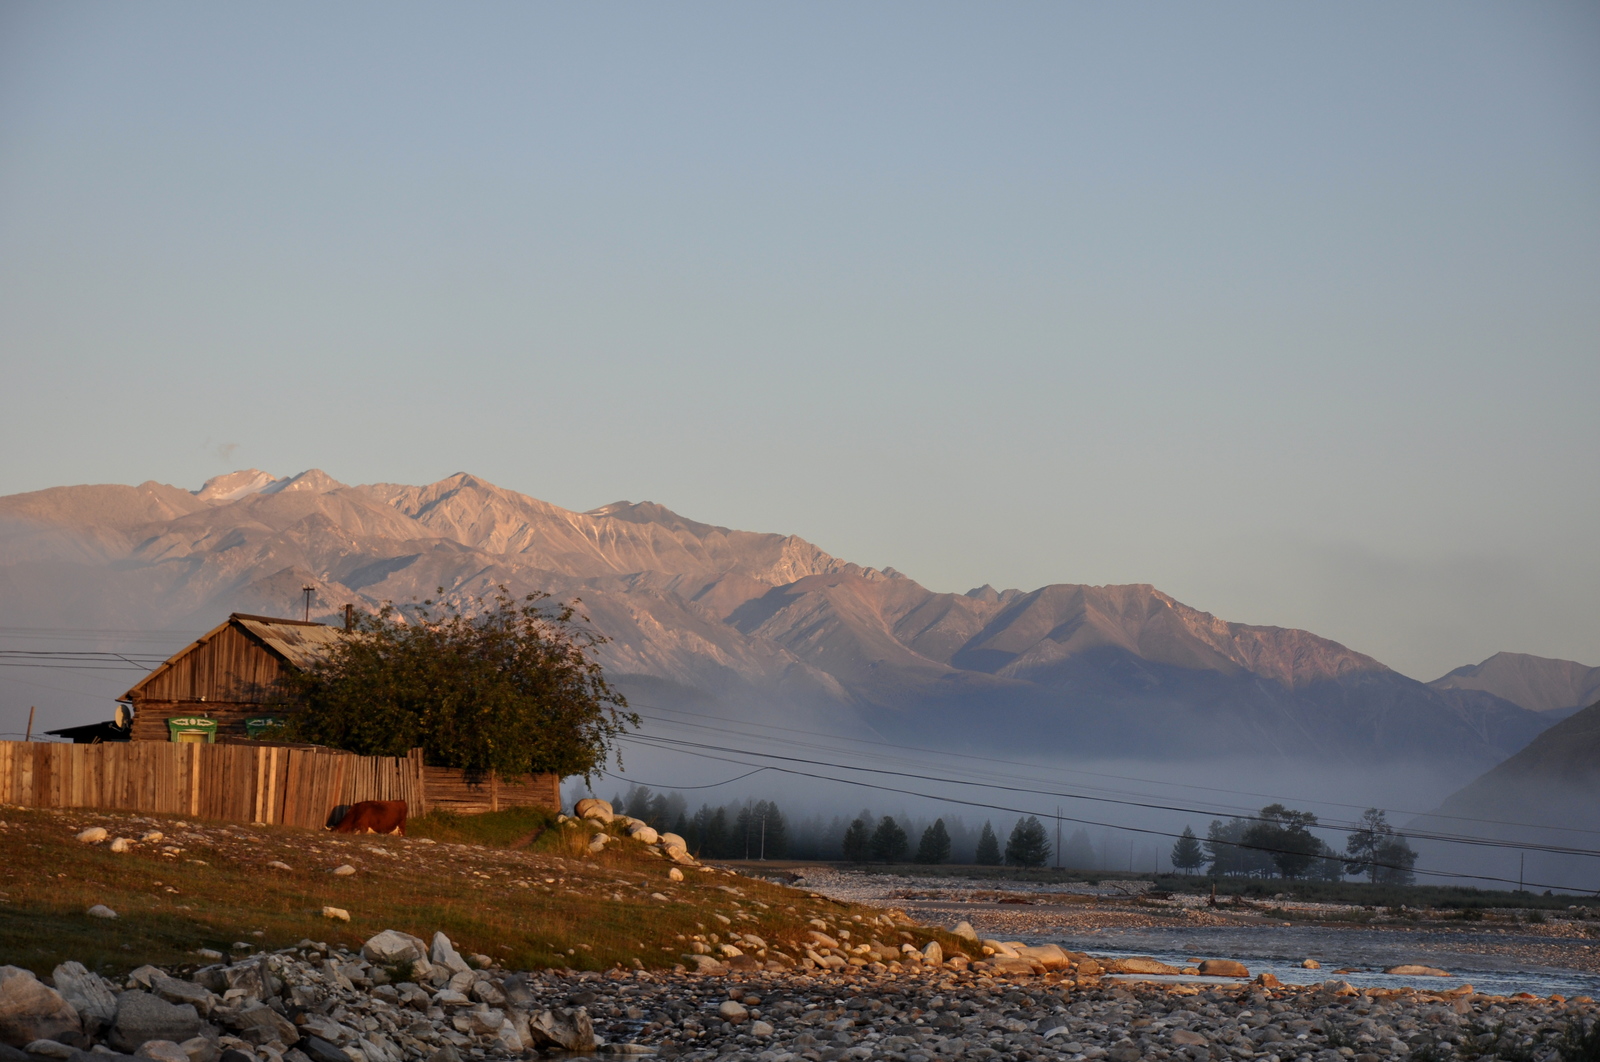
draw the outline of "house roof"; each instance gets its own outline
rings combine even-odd
[[[186,656],[201,649],[219,633],[231,626],[236,626],[266,650],[294,668],[302,670],[345,635],[342,629],[323,624],[282,618],[233,613],[226,621],[206,633],[153,670],[118,700],[130,701],[149,683]]]

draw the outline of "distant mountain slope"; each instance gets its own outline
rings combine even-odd
[[[194,493],[156,484],[65,488],[0,498],[0,596],[14,622],[57,627],[205,627],[230,611],[284,614],[297,610],[302,585],[317,588],[313,614],[332,619],[347,600],[367,607],[431,596],[463,597],[500,586],[580,597],[595,626],[614,640],[605,650],[607,665],[655,701],[708,704],[733,714],[811,711],[883,734],[954,746],[1165,757],[1260,755],[1354,762],[1420,759],[1475,772],[1520,748],[1546,724],[1537,714],[1482,691],[1429,688],[1333,641],[1303,631],[1226,622],[1146,586],[1053,585],[1029,592],[983,587],[963,595],[932,592],[898,573],[850,564],[797,537],[739,531],[693,521],[654,503],[618,502],[581,514],[460,474],[429,485],[344,485],[316,469],[283,479],[252,469],[215,478]]]
[[[1600,699],[1600,667],[1592,667],[1571,661],[1552,659],[1519,653],[1499,652],[1478,664],[1457,668],[1428,684],[1435,689],[1474,690],[1488,693],[1532,711],[1543,712],[1573,712]]]
[[[1476,836],[1600,851],[1600,703],[1595,703],[1545,730],[1524,748],[1445,799],[1437,809],[1407,825],[1412,830]],[[1519,870],[1528,881],[1592,891],[1600,882],[1600,857],[1529,852]],[[1481,850],[1460,850],[1460,846],[1433,844],[1429,866],[1459,865],[1483,871]],[[1502,874],[1510,873],[1510,859],[1503,856]]]

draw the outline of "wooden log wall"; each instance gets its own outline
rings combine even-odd
[[[553,774],[532,775],[519,779],[503,779],[492,773],[477,785],[469,785],[462,770],[429,766],[423,768],[430,807],[462,814],[477,814],[514,807],[541,806],[553,809],[560,809],[559,777]]]
[[[547,773],[510,782],[491,775],[478,786],[468,786],[461,770],[424,766],[420,749],[405,757],[363,757],[338,751],[266,745],[136,742],[83,745],[0,740],[0,803],[41,808],[85,807],[135,811],[241,822],[323,827],[331,808],[364,800],[405,800],[412,818],[436,808],[470,815],[510,807],[537,805],[560,809],[559,777]]]

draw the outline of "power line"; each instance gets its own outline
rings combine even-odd
[[[670,725],[724,733],[734,726],[755,727],[811,737],[828,737],[844,743],[889,748],[932,755],[1000,764],[1013,768],[1020,764],[1048,771],[1057,771],[1181,789],[1192,789],[1279,801],[1285,799],[1276,794],[1259,793],[1083,770],[963,753],[835,734],[820,734],[815,731],[784,727],[747,720],[727,720],[714,715],[655,705],[635,705],[642,708],[716,720],[722,725],[715,727],[669,719],[655,720]],[[1557,826],[1390,808],[1397,815],[1438,818],[1471,823],[1551,830],[1600,836],[1600,830]],[[1219,810],[1182,809],[1194,814],[1249,814],[1256,809],[1218,803]],[[1291,798],[1295,802],[1356,809],[1364,806],[1320,799]],[[830,747],[812,742],[793,742],[789,745],[849,754],[850,750]],[[1104,792],[1138,796],[1143,794],[1102,787],[1086,786]],[[747,737],[766,739],[763,734],[743,734]],[[982,775],[980,771],[965,769],[969,775]],[[1008,772],[1006,777],[1015,778],[1015,772]],[[906,761],[921,766],[930,765]]]
[[[847,779],[769,764],[768,769],[777,772],[966,806],[1032,816],[1055,817],[1050,813],[924,792],[853,779]],[[672,747],[683,743],[670,739],[650,739],[631,735],[624,740],[663,751],[683,751],[699,757],[747,766],[758,766],[709,752],[699,752]],[[1060,819],[1080,824],[1175,839],[1182,835],[1170,831],[1112,823],[1064,815]],[[1489,875],[1436,871],[1412,870],[1415,874],[1437,877],[1487,881],[1512,884],[1513,879]],[[1534,882],[1533,887],[1570,892],[1586,892],[1590,890],[1570,886]],[[1376,861],[1334,856],[1347,865],[1390,867]],[[1268,853],[1303,854],[1253,845],[1246,846],[1229,843],[1233,847],[1243,847]],[[738,755],[773,756],[768,754],[735,749],[717,749]],[[790,757],[776,757],[809,764],[817,762]],[[847,770],[868,770],[863,768],[842,767]],[[840,766],[829,764],[817,764],[821,766]],[[669,744],[656,744],[658,740]]]
[[[936,800],[951,804],[961,804],[967,808],[985,808],[991,811],[1005,811],[1037,817],[1054,817],[1048,812],[1031,811],[1026,808],[1009,808],[1003,804],[992,804],[976,800],[964,800],[958,796],[944,796],[886,785],[849,779],[770,765],[770,771],[845,785],[858,785],[864,789],[872,789],[909,796],[919,796],[925,800]],[[1123,825],[1091,819],[1079,819],[1073,816],[1060,816],[1064,822],[1076,822],[1081,825],[1092,825],[1130,833],[1146,833],[1153,836],[1167,836],[1178,839],[1179,833],[1133,825]],[[1458,873],[1445,870],[1411,870],[1411,873],[1438,878],[1466,878],[1473,881],[1498,881],[1503,884],[1512,884],[1512,879],[1478,873]],[[1343,856],[1333,856],[1343,864],[1367,867],[1393,868],[1374,859],[1349,859]],[[1256,844],[1241,844],[1229,843],[1230,848],[1244,848],[1269,854],[1303,854],[1285,849],[1265,848]],[[1560,889],[1564,892],[1590,892],[1569,884],[1547,884],[1540,881],[1530,881],[1536,889]],[[707,760],[719,760],[723,763],[736,763],[740,766],[755,766],[741,761],[702,752],[691,752],[687,754]],[[676,752],[639,737],[629,737],[629,741],[666,752]],[[670,785],[661,785],[660,789],[675,789]],[[1522,891],[1523,883],[1517,883],[1518,891]]]
[[[1035,788],[992,783],[945,779],[950,784],[965,785],[1011,792],[1053,796],[1134,807],[1149,810],[1173,811],[1188,814],[1205,814],[1197,808],[1093,796]],[[1600,857],[1600,851],[1534,843],[1502,841],[1457,835],[1419,832],[1406,835],[1420,839],[1552,854]],[[657,740],[688,747],[702,748],[825,767],[924,780],[932,780],[923,775],[883,768],[864,767],[699,743],[662,737]],[[1318,826],[1342,832],[1353,833],[1365,828],[1360,824],[1341,824],[1319,821]],[[1258,815],[1237,816],[1248,821],[1267,821]]]

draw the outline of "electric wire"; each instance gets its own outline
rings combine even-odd
[[[846,779],[780,766],[770,766],[769,770],[792,775],[967,806],[1080,824],[1168,838],[1179,838],[1181,834],[1151,828],[1122,825],[1039,811],[928,793],[853,779]],[[1589,892],[1578,887],[1540,882],[1518,882],[1513,879],[1490,875],[1412,869],[1412,873],[1424,876],[1492,882],[1567,892]],[[702,758],[748,766],[756,766],[746,762],[704,752],[689,752]],[[1387,868],[1386,864],[1370,860],[1350,859],[1339,856],[1340,861],[1349,865],[1360,865]],[[627,741],[668,751],[677,751],[668,746],[654,745],[650,739],[630,736]],[[1272,854],[1290,851],[1251,845],[1248,849]]]

